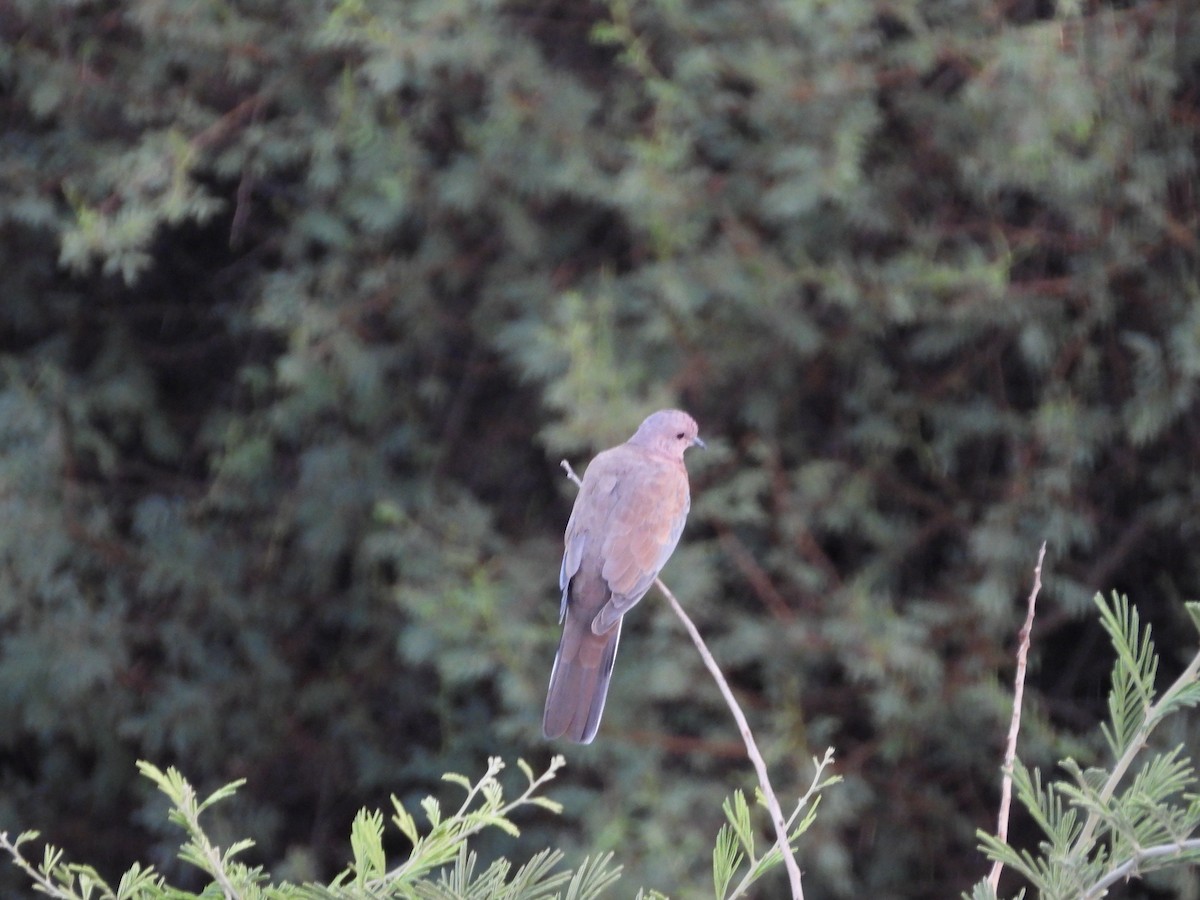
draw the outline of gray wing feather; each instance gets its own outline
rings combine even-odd
[[[645,572],[626,593],[613,595],[592,622],[592,631],[597,634],[603,634],[619,621],[624,614],[643,598],[678,545],[690,507],[690,497],[688,497],[682,510],[661,548],[652,570]]]
[[[561,591],[561,599],[559,624],[561,625],[566,615],[569,588],[571,580],[579,570],[582,557],[587,541],[587,534],[570,535],[570,529],[568,529],[569,536],[561,563],[559,584]]]

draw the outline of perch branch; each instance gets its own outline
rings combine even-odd
[[[1019,635],[1012,716],[1008,733],[1002,772],[1001,796],[996,837],[1007,844],[1008,830],[1013,782],[1013,767],[1015,762],[1017,741],[1020,728],[1025,678],[1037,597],[1040,592],[1042,569],[1047,543],[1042,542],[1034,572],[1034,581],[1027,603],[1027,614]],[[996,860],[987,879],[994,893],[998,895],[999,881],[1003,867],[1002,863]]]

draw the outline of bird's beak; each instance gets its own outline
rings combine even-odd
[[[706,443],[697,436],[692,440],[692,446],[696,446],[702,449],[706,449]]]

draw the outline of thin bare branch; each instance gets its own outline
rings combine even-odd
[[[1110,871],[1102,878],[1088,888],[1080,895],[1082,900],[1090,900],[1103,897],[1107,894],[1108,888],[1122,880],[1137,876],[1144,862],[1163,857],[1171,857],[1191,852],[1200,851],[1200,839],[1189,839],[1173,843],[1146,848],[1140,850],[1123,863]]]
[[[655,584],[666,598],[677,616],[682,622],[722,694],[734,717],[756,774],[775,828],[777,844],[781,851],[791,886],[793,900],[804,900],[800,871],[788,839],[787,827],[777,798],[771,786],[766,765],[758,749],[747,721],[721,670],[705,644],[701,635],[673,594],[660,579],[656,579]]]
[[[1009,729],[1002,772],[1001,797],[998,819],[997,835],[1000,840],[1007,843],[1013,781],[1013,769],[1021,720],[1024,686],[1037,598],[1042,587],[1041,576],[1047,542],[1042,542],[1034,572],[1034,581],[1027,603],[1027,614],[1019,635],[1012,716]],[[994,893],[998,895],[998,887],[1003,865],[998,859],[993,866],[987,880]]]

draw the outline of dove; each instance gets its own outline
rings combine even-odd
[[[651,413],[625,443],[599,453],[587,467],[566,528],[559,582],[561,591],[560,620],[563,630],[551,674],[543,720],[543,736],[588,744],[594,739],[602,716],[614,664],[624,615],[645,595],[678,544],[691,503],[684,453],[692,446],[704,447],[695,420],[684,411],[669,409]]]

